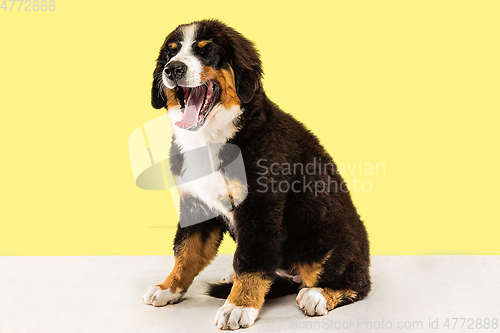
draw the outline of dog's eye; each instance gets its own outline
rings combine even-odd
[[[207,54],[207,50],[204,48],[197,47],[196,50],[197,53],[201,56],[205,56]]]
[[[171,59],[173,57],[174,57],[177,52],[177,50],[170,49],[166,49],[164,53],[164,57],[165,57],[167,61]]]
[[[180,44],[178,43],[173,42],[169,43],[163,48],[162,53],[163,51],[163,56],[167,61],[171,58],[177,54],[180,48]]]

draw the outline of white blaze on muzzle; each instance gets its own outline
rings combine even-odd
[[[172,80],[167,78],[163,72],[162,76],[163,82],[167,88],[173,89],[177,85],[194,88],[202,84],[201,77],[202,69],[202,65],[192,52],[192,46],[195,40],[195,25],[190,25],[182,28],[184,37],[181,43],[182,46],[180,51],[173,57],[169,61],[166,66],[175,60],[183,63],[187,66],[187,70],[183,78],[175,82]]]

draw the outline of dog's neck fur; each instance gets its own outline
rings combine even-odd
[[[237,120],[243,111],[239,106],[235,105],[228,109],[225,108],[221,105],[217,105],[212,111],[213,114],[209,117],[203,127],[197,131],[189,131],[178,127],[174,125],[182,116],[179,106],[169,109],[168,116],[171,122],[173,130],[175,143],[177,144],[182,152],[204,146],[211,143],[225,143],[233,137],[240,129],[237,125],[238,121]]]
[[[238,137],[237,141],[243,140],[253,135],[254,131],[258,131],[262,124],[266,122],[268,117],[266,112],[273,103],[269,99],[261,86],[256,92],[253,99],[248,103],[241,106],[235,105],[227,110],[221,105],[216,105],[212,111],[212,115],[208,117],[207,121],[200,130],[192,132],[173,125],[182,118],[182,114],[178,106],[169,109],[167,114],[171,122],[174,135],[174,140],[181,152],[205,146],[210,143],[226,143],[234,138]],[[244,125],[246,127],[245,131],[240,131]]]

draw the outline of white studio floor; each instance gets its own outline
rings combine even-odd
[[[173,266],[173,256],[95,256],[73,257],[0,257],[0,333],[71,333],[76,332],[105,333],[191,332],[220,332],[214,323],[215,314],[224,301],[205,296],[206,282],[218,282],[231,268],[231,255],[221,255],[196,278],[193,285],[179,304],[156,308],[142,303],[142,296],[149,285],[161,283]],[[299,310],[293,295],[267,301],[255,325],[241,331],[251,332],[500,332],[500,256],[373,256],[371,269],[373,285],[371,293],[367,299],[332,311],[324,317],[306,317]]]

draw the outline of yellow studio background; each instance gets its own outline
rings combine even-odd
[[[165,112],[150,107],[150,86],[157,53],[166,35],[179,24],[203,18],[219,18],[255,42],[262,55],[265,73],[264,87],[270,98],[313,130],[343,168],[343,175],[351,184],[353,199],[369,231],[373,254],[500,254],[498,200],[500,81],[500,1],[253,1],[248,3],[193,1],[55,1],[55,11],[18,11],[19,3],[6,2],[7,10],[0,9],[0,68],[1,166],[0,255],[110,255],[171,254],[176,219],[169,191],[144,191],[134,185],[126,141],[133,130]],[[226,239],[220,252],[231,253],[235,245]]]

